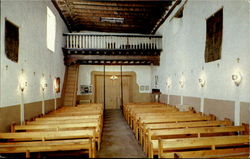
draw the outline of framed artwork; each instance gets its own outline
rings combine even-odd
[[[92,86],[90,85],[80,85],[80,90],[81,94],[92,94]]]
[[[6,19],[5,20],[5,53],[8,59],[10,59],[12,61],[17,63],[18,61],[19,45],[19,30],[18,26],[17,26],[13,23]]]

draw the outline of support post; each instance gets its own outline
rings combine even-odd
[[[44,90],[42,93],[42,114],[45,115],[45,109],[44,96]]]
[[[22,90],[21,92],[21,94],[20,98],[21,102],[20,109],[20,121],[21,125],[24,125],[24,95]]]
[[[105,63],[104,65],[104,69],[103,67],[104,75],[104,81],[103,79],[104,83],[103,86],[104,84],[104,111],[105,109],[105,101],[106,103],[105,98]]]
[[[57,104],[56,91],[54,94],[54,110],[58,109],[57,108]]]
[[[121,108],[123,111],[123,83],[122,74],[123,76],[122,71],[122,65],[120,66],[121,74]]]

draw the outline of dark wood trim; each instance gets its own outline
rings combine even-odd
[[[64,33],[63,36],[72,35],[78,35],[93,36],[102,36],[100,37],[105,36],[109,36],[124,37],[141,37],[156,38],[162,38],[162,36],[160,35],[147,34],[141,35],[137,35],[135,34],[131,35],[123,34],[125,35],[119,34],[109,34],[111,33],[107,34],[94,34],[78,33]]]
[[[151,32],[151,34],[155,34],[155,33],[157,30],[165,21],[170,15],[176,7],[176,6],[180,4],[182,0],[176,0],[176,1],[172,7],[171,7],[167,13],[168,14],[165,14],[155,26]]]
[[[158,55],[135,55],[131,56],[125,55],[80,55],[68,54],[70,55],[65,55],[64,60],[66,65],[78,64],[87,65],[130,65],[159,65],[160,61],[160,56]]]
[[[153,19],[155,18],[160,15],[157,14],[155,13],[141,13],[135,14],[127,12],[121,12],[118,14],[114,14],[113,12],[109,11],[97,11],[93,13],[93,12],[85,10],[78,10],[80,11],[75,11],[76,14],[83,14],[85,16],[89,16],[89,17],[93,16],[98,17],[114,17],[121,18],[119,17],[126,18],[141,18],[148,19],[146,18]]]
[[[154,65],[158,66],[159,64],[159,62],[155,62],[147,61],[146,62],[142,61],[99,61],[101,60],[97,61],[97,60],[91,62],[87,60],[86,61],[82,60],[81,61],[77,61],[78,64],[83,65],[115,65],[117,66],[122,65],[126,66],[124,65],[131,65],[135,66],[138,65],[142,66],[143,64],[143,66],[148,65],[146,66],[150,65]]]
[[[115,0],[111,0],[111,2],[152,2],[152,0]],[[86,0],[84,1],[95,2],[103,2],[103,0]],[[167,2],[170,0],[153,0],[155,2]]]
[[[133,56],[137,55],[144,56],[152,55],[155,56],[160,56],[160,54],[162,50],[160,49],[73,49],[63,48],[63,51],[65,56],[70,55],[103,55],[107,56],[111,55],[115,55],[122,56],[120,55]]]
[[[62,12],[57,3],[56,0],[51,0],[51,2],[52,2],[54,6],[57,10],[60,16],[63,20],[65,24],[66,25],[69,32],[72,32],[72,28],[70,24],[68,22],[64,15],[63,16]]]
[[[67,58],[75,60],[101,60],[108,61],[112,61],[116,60],[115,61],[119,60],[132,61],[130,60],[135,61],[137,60],[142,61],[157,61],[161,58],[159,56],[155,56],[141,55],[142,56],[138,55],[133,56],[119,55],[108,55],[110,56],[104,55],[66,55],[66,59]]]
[[[109,1],[105,1],[105,3],[94,1],[89,2],[87,1],[82,1],[78,0],[80,1],[76,1],[70,2],[74,5],[86,5],[100,7],[106,6],[111,7],[115,7],[134,8],[138,8],[142,7],[144,8],[151,7],[149,8],[155,7],[159,7],[159,5],[164,5],[164,3],[168,2],[170,3],[171,1],[140,1],[133,1],[136,3],[131,3],[131,0],[130,2],[124,1]],[[151,3],[154,2],[154,4]]]

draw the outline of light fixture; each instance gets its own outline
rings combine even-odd
[[[110,78],[111,80],[115,80],[119,78],[115,75],[112,75]]]
[[[43,77],[41,81],[41,85],[42,91],[45,91],[46,87],[47,89],[47,84],[44,77]]]
[[[184,85],[184,77],[182,76],[179,82],[179,83],[181,87],[182,89]]]
[[[101,17],[100,20],[102,22],[117,23],[123,23],[124,22],[124,18],[120,18],[110,17]]]
[[[170,78],[168,78],[166,84],[169,89],[172,83]]]
[[[27,87],[27,82],[24,77],[22,74],[19,80],[19,87],[22,92],[24,91],[25,87]]]
[[[182,80],[180,80],[179,83],[181,87],[182,89],[184,85],[184,81]]]
[[[202,86],[200,87],[204,87],[206,82],[207,81],[203,78],[201,76],[198,80],[200,85]]]
[[[242,80],[242,76],[240,72],[236,72],[232,75],[232,79],[237,87],[238,86],[239,86]]]

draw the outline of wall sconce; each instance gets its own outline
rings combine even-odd
[[[46,79],[42,79],[41,84],[42,91],[45,91],[46,87],[47,89],[47,84],[45,80]]]
[[[200,77],[198,80],[200,85],[202,86],[200,87],[204,87],[206,82],[204,78]]]
[[[184,77],[181,77],[181,78],[179,82],[181,88],[185,87],[184,86]]]
[[[170,78],[168,78],[166,84],[169,89],[172,83]]]
[[[239,86],[242,80],[242,76],[240,72],[237,72],[232,75],[232,79],[237,87],[238,86]]]
[[[28,83],[27,82],[24,78],[23,75],[22,75],[19,80],[19,87],[22,92],[24,91],[25,87],[27,87]]]
[[[27,88],[27,82],[22,78],[21,80],[20,78],[19,87],[22,92],[23,92],[25,88],[26,86]]]
[[[180,80],[179,83],[181,87],[182,89],[184,85],[184,81],[182,80]]]
[[[115,80],[119,78],[115,75],[112,75],[110,78],[111,80]]]

